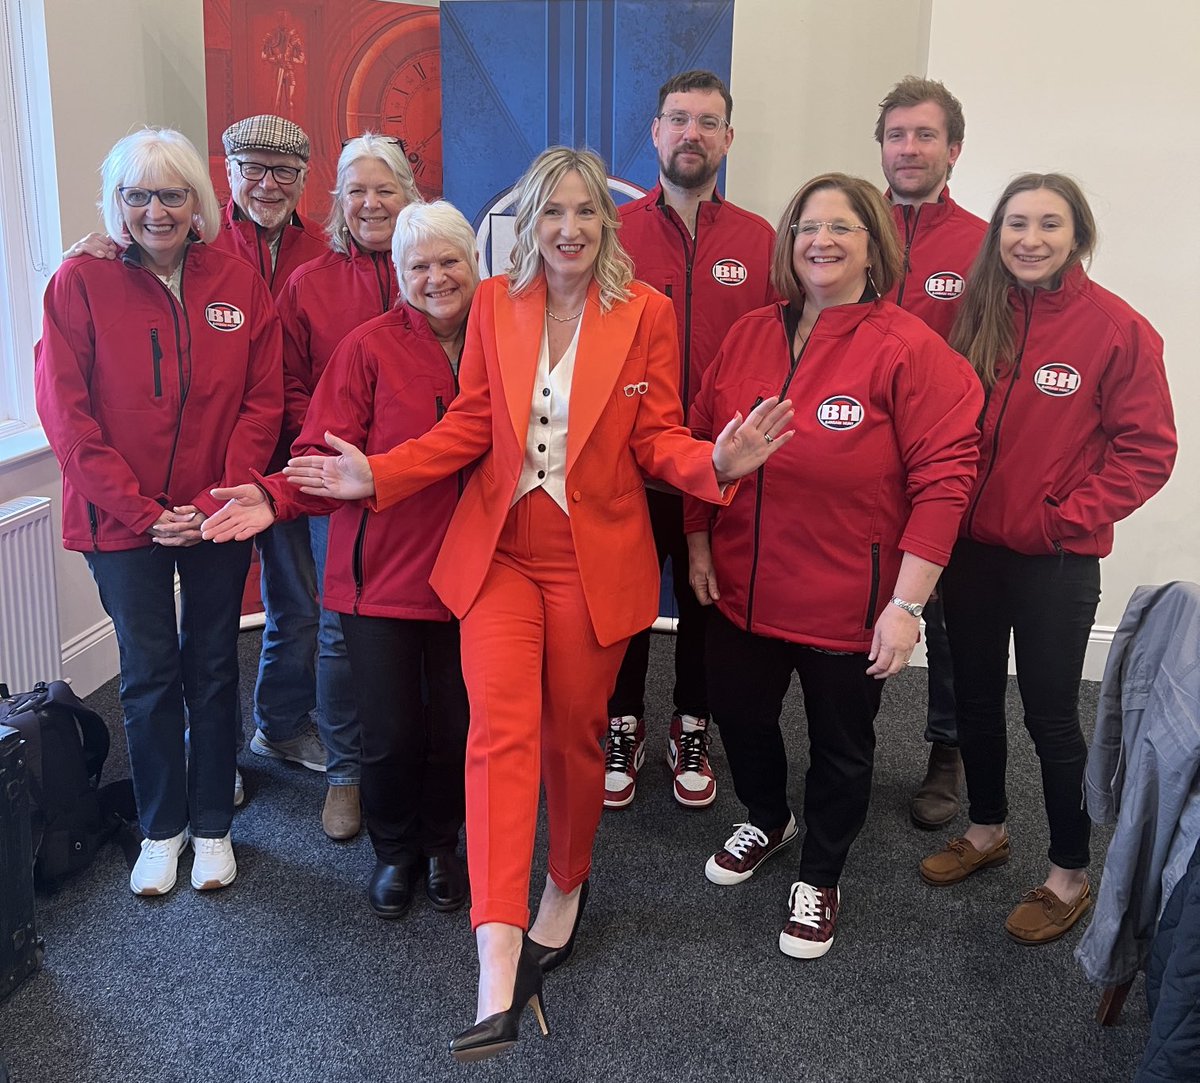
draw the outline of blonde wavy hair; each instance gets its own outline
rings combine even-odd
[[[537,225],[545,208],[561,181],[570,172],[578,173],[585,185],[590,200],[598,213],[601,226],[601,239],[592,273],[599,287],[601,308],[608,312],[616,303],[628,300],[633,296],[627,285],[633,280],[633,262],[617,240],[619,221],[615,204],[608,188],[608,175],[603,161],[592,151],[553,146],[539,154],[516,185],[516,243],[512,251],[508,273],[510,294],[516,296],[529,289],[542,272],[542,260],[537,239]]]

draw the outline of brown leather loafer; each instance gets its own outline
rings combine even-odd
[[[1007,934],[1019,943],[1030,946],[1053,941],[1067,933],[1092,904],[1090,885],[1085,882],[1083,890],[1072,903],[1066,903],[1046,887],[1040,886],[1026,893],[1004,922]]]
[[[1005,864],[1010,858],[1010,838],[1006,835],[994,846],[980,853],[965,837],[952,838],[942,850],[922,860],[920,866],[921,877],[928,883],[935,886],[946,886],[958,883],[980,869]]]

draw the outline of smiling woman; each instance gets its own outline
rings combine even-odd
[[[101,167],[105,224],[119,247],[118,259],[68,259],[55,275],[46,293],[42,339],[34,354],[38,414],[63,472],[63,545],[84,553],[118,637],[122,700],[139,819],[145,840],[128,882],[135,895],[162,895],[174,887],[180,853],[190,841],[196,853],[190,879],[197,890],[225,887],[238,875],[230,838],[237,734],[237,640],[242,589],[251,554],[246,544],[222,549],[200,539],[205,517],[219,507],[209,489],[265,465],[277,438],[282,405],[279,322],[266,286],[249,263],[204,244],[218,232],[219,211],[204,162],[188,139],[172,130],[144,129],[117,142]],[[175,576],[183,604],[176,624]]]

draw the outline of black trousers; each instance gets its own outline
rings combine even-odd
[[[808,728],[810,765],[805,777],[803,818],[806,830],[802,848],[799,879],[816,887],[836,886],[852,844],[866,820],[870,800],[875,740],[873,721],[878,711],[884,682],[865,675],[870,663],[865,653],[832,654],[793,643],[744,632],[715,610],[710,617],[707,635],[708,676],[713,718],[721,732],[737,796],[747,807],[750,823],[766,833],[785,825],[791,815],[787,799],[787,760],[779,719],[793,671],[800,679]]]
[[[1045,808],[1050,830],[1049,860],[1065,869],[1085,868],[1089,862],[1090,822],[1083,803],[1083,781],[1087,752],[1079,721],[1078,698],[1087,643],[1100,596],[1099,558],[1073,555],[1030,556],[964,539],[958,542],[942,579],[941,590],[952,651],[958,716],[958,734],[969,794],[971,822],[982,824],[1003,824],[1008,812],[1006,789],[1007,733],[1005,710],[1010,632],[1014,643],[1017,679],[1024,709],[1024,721],[1040,760]]]
[[[458,622],[408,620],[341,614],[341,621],[350,663],[356,707],[362,730],[362,799],[365,821],[377,858],[388,864],[404,864],[416,857],[454,853],[465,815],[464,766],[469,709],[461,668]],[[423,680],[429,703],[424,703]]]
[[[675,643],[675,679],[673,701],[676,712],[702,717],[709,715],[704,647],[708,608],[700,605],[690,585],[687,543],[683,528],[682,496],[647,488],[646,494],[660,570],[664,567],[667,557],[671,557],[674,592],[678,613],[678,625]],[[651,631],[647,629],[630,638],[608,709],[609,717],[628,715],[643,718],[645,711],[645,687],[648,665]]]
[[[928,693],[927,723],[924,737],[927,742],[958,746],[952,658],[940,595],[925,605],[924,612]]]

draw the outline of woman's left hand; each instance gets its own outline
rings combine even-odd
[[[205,514],[193,505],[187,505],[165,510],[158,521],[149,530],[155,544],[170,547],[189,547],[202,542],[201,529],[205,521]]]
[[[719,484],[726,484],[753,472],[795,435],[794,430],[783,431],[794,415],[790,399],[782,401],[773,396],[764,400],[743,420],[740,412],[735,415],[717,438],[714,445],[713,460]]]
[[[876,620],[871,648],[868,656],[873,664],[866,670],[867,674],[882,679],[898,674],[906,667],[919,638],[920,620],[899,607],[888,603]]]

